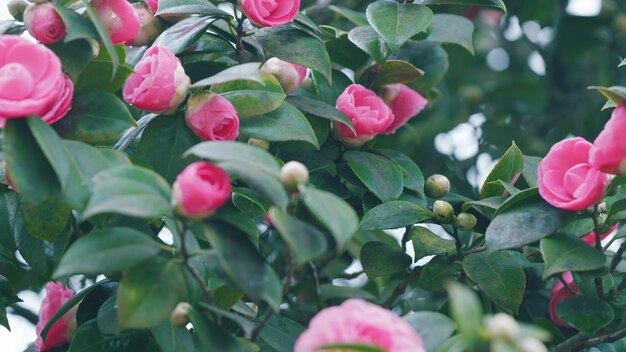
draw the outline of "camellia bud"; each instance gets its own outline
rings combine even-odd
[[[548,350],[546,346],[539,340],[535,338],[529,337],[523,339],[517,343],[517,347],[519,352],[548,352]]]
[[[248,144],[267,151],[270,147],[270,145],[269,141],[261,139],[253,138],[249,138],[247,142]]]
[[[191,96],[187,103],[187,108],[185,116],[186,123],[194,132],[197,135],[206,141],[215,140],[221,140],[232,141],[236,139],[239,133],[239,119],[236,111],[232,104],[225,98],[217,94],[209,92],[202,92]]]
[[[231,191],[230,178],[226,172],[220,168],[208,162],[196,162],[187,166],[177,177],[172,187],[172,204],[179,215],[192,219],[198,220],[211,215],[219,208],[230,199]]]
[[[305,67],[283,61],[277,58],[271,58],[265,62],[261,68],[261,70],[269,73],[275,76],[275,77],[283,89],[286,95],[289,95],[301,86],[307,74],[307,68]]]
[[[29,33],[40,42],[46,44],[52,44],[58,42],[66,34],[66,28],[65,24],[57,12],[53,4],[51,3],[43,3],[45,4],[31,5],[27,7],[23,14],[24,23]]]
[[[155,17],[146,4],[140,3],[134,3],[133,6],[139,17],[140,23],[140,30],[128,44],[132,46],[144,46],[154,41],[159,36],[163,29],[163,27],[159,19]]]
[[[305,165],[299,162],[295,161],[291,161],[282,166],[280,173],[280,180],[283,185],[287,190],[292,191],[296,191],[299,185],[303,185],[307,183],[309,178],[309,172]]]
[[[440,174],[434,174],[427,179],[425,183],[425,192],[427,196],[434,198],[439,198],[445,195],[449,192],[450,188],[450,183],[449,179],[445,176]]]
[[[508,340],[510,341],[515,339],[519,333],[520,329],[519,325],[515,319],[508,315],[504,313],[498,313],[491,317],[486,320],[485,325],[489,335],[493,339]]]
[[[475,216],[469,213],[464,213],[464,212],[459,214],[456,218],[456,222],[459,228],[466,231],[469,231],[473,229],[477,223],[477,220]]]
[[[7,8],[9,12],[16,20],[21,21],[23,20],[23,15],[26,8],[27,8],[29,4],[30,3],[25,0],[10,0],[7,4]]]
[[[192,308],[190,304],[186,302],[180,302],[170,314],[170,320],[171,324],[175,326],[182,327],[189,323],[189,319],[188,315]]]
[[[445,201],[439,200],[438,200],[434,202],[433,207],[433,211],[438,219],[441,221],[449,221],[452,217],[454,213],[454,210],[451,204]]]

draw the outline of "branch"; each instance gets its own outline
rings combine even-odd
[[[238,22],[236,29],[236,55],[237,59],[240,64],[243,63],[244,58],[245,50],[243,43],[243,35],[244,37],[243,25],[245,18],[245,17],[242,13],[241,16],[237,18],[237,22]]]
[[[604,343],[611,343],[626,337],[626,328],[612,332],[603,331],[591,336],[589,336],[583,333],[580,333],[559,344],[552,349],[553,352],[567,352],[576,351],[586,347],[592,347]]]
[[[412,280],[414,276],[418,275],[421,271],[421,267],[418,267],[412,270],[408,270],[403,280],[393,291],[390,295],[384,302],[382,305],[383,308],[390,308],[398,297],[404,293],[409,285],[410,281]]]

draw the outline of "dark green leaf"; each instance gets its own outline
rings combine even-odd
[[[422,5],[383,0],[378,0],[367,7],[366,14],[369,23],[384,39],[394,54],[407,41],[416,34],[426,29],[431,21],[433,14],[431,10],[427,7]]]
[[[101,333],[98,328],[95,320],[90,320],[79,327],[71,342],[68,352],[109,352],[113,351],[118,352],[153,351],[158,348],[150,337],[149,332],[138,330],[131,330],[122,332],[118,335],[106,335]]]
[[[197,145],[189,149],[186,154],[192,154],[199,157],[220,162],[223,161],[230,161],[245,166],[253,166],[264,171],[269,174],[277,177],[280,170],[280,166],[276,159],[270,154],[258,148],[240,142],[220,141],[209,141]]]
[[[378,277],[384,277],[389,275],[407,270],[411,263],[411,258],[398,247],[392,247],[380,242],[368,242],[361,248],[360,259],[365,272],[370,279]]]
[[[320,287],[320,299],[323,301],[334,298],[340,298],[344,299],[353,298],[360,298],[365,300],[374,301],[376,300],[376,296],[366,290],[354,287],[342,286],[337,286],[330,284],[325,284]]]
[[[473,5],[487,7],[491,7],[496,8],[506,13],[506,8],[505,4],[503,0],[421,0],[421,3],[425,5],[467,5],[465,6]]]
[[[473,291],[465,286],[455,282],[451,282],[447,287],[448,292],[450,299],[450,309],[452,317],[457,324],[460,333],[467,347],[467,350],[473,350],[473,346],[478,342],[480,330],[483,323],[483,311],[479,299]]]
[[[55,9],[65,25],[66,31],[64,42],[67,43],[74,40],[79,39],[99,38],[98,32],[94,26],[89,20],[78,14],[78,13],[59,4],[55,4]]]
[[[268,214],[272,222],[283,239],[290,248],[292,252],[297,265],[302,265],[319,257],[325,253],[327,249],[327,242],[324,234],[314,227],[296,218],[290,216],[282,212],[276,208],[271,208]]]
[[[230,176],[235,179],[241,179],[249,186],[277,206],[284,210],[287,205],[289,200],[285,189],[276,176],[268,173],[263,169],[258,168],[253,165],[248,165],[244,163],[238,163],[234,161],[227,161],[219,164],[219,166],[229,173]]]
[[[446,240],[438,236],[426,228],[421,226],[415,226],[410,229],[410,238],[413,243],[415,258],[416,261],[426,256],[433,255],[451,255],[456,253],[456,246],[454,240]]]
[[[395,200],[402,194],[403,186],[403,178],[401,170],[397,167],[395,163],[389,159],[375,154],[359,151],[349,151],[344,154],[347,161],[350,167],[359,179],[371,192],[384,202]]]
[[[469,51],[474,56],[474,50],[472,42],[472,37],[474,30],[474,26],[472,22],[465,17],[451,14],[435,14],[427,30],[427,35],[424,40],[431,42],[457,44]]]
[[[409,82],[420,78],[423,76],[424,72],[419,69],[408,62],[400,60],[387,60],[382,66],[382,70],[376,77],[371,85],[372,89],[376,89],[377,87],[381,87],[388,84],[401,83]],[[367,77],[370,71],[369,70],[361,77]],[[374,68],[373,66],[370,70]]]
[[[219,94],[230,101],[236,110],[239,118],[243,119],[248,117],[266,114],[279,108],[284,100],[285,95],[280,84],[273,75],[266,72],[260,72],[263,83],[247,80],[238,80],[217,84],[211,85],[211,91]]]
[[[260,338],[278,352],[292,352],[296,341],[305,328],[293,320],[280,316],[274,315],[260,334]]]
[[[584,271],[597,269],[603,267],[607,259],[605,255],[575,236],[563,234],[557,234],[541,240],[540,247],[545,262],[544,279],[554,274],[571,271]]]
[[[505,188],[501,185],[493,182],[501,179],[504,182],[513,184],[521,174],[524,164],[523,155],[520,149],[514,143],[500,159],[489,174],[486,179],[480,192],[480,199],[484,198],[503,195]]]
[[[449,61],[447,52],[438,44],[424,42],[410,41],[402,48],[398,54],[399,58],[404,59],[420,69],[424,72],[424,76],[418,80],[408,82],[407,85],[413,89],[422,92],[428,92],[442,80],[449,68]]]
[[[403,183],[405,188],[412,190],[423,196],[424,194],[424,186],[425,180],[422,171],[416,163],[403,153],[390,149],[375,149],[373,151],[386,157],[393,161],[401,169],[403,176]]]
[[[53,197],[42,201],[36,202],[32,202],[26,199],[22,202],[20,210],[22,212],[22,216],[24,227],[29,234],[38,239],[53,242],[62,232],[66,227],[71,214],[71,209],[62,200],[57,197]]]
[[[90,43],[85,38],[67,43],[58,42],[54,44],[49,44],[48,47],[50,49],[58,56],[61,61],[62,66],[69,77],[75,82],[77,81],[83,71],[87,68],[93,57],[93,49]],[[110,75],[105,78],[110,80]],[[76,85],[75,88],[75,93],[76,91]]]
[[[383,64],[390,53],[389,48],[372,26],[360,26],[349,31],[348,36],[349,40],[360,49],[371,56],[378,64]]]
[[[345,114],[334,107],[318,100],[306,97],[290,96],[285,100],[303,112],[333,121],[339,122],[347,126],[354,132],[354,128],[352,123],[348,117]]]
[[[113,72],[113,65],[111,61],[106,59],[97,59],[90,62],[87,66],[81,73],[75,85],[75,93],[102,92],[115,93],[121,89],[125,81],[133,72],[133,68],[125,64],[120,65],[114,75]]]
[[[238,80],[249,80],[263,84],[264,82],[259,69],[261,64],[257,62],[252,62],[238,65],[228,68],[212,76],[197,82],[191,86],[195,88],[208,86]]]
[[[433,258],[423,267],[419,276],[418,285],[423,289],[434,292],[444,292],[446,283],[452,280],[452,272],[453,274],[452,264],[448,258],[448,257],[440,255]]]
[[[537,187],[538,183],[538,166],[542,158],[538,157],[523,155],[524,162],[524,166],[522,170],[522,175],[527,184],[531,187]]]
[[[209,320],[198,311],[194,309],[189,312],[190,319],[196,331],[196,335],[200,343],[201,350],[204,351],[241,352],[241,348],[235,337],[225,330],[220,326]]]
[[[87,0],[82,0],[85,10],[88,15],[96,30],[100,39],[104,45],[112,63],[112,74],[111,78],[115,77],[118,68],[121,61],[115,47],[111,40],[107,29],[101,22],[95,11]]]
[[[158,344],[163,352],[188,352],[194,350],[192,334],[184,327],[175,327],[168,321],[166,321],[158,326],[151,329],[152,334]]]
[[[117,312],[116,299],[116,295],[112,295],[102,304],[98,310],[96,321],[98,328],[102,333],[107,334],[119,334],[121,330],[118,320]]]
[[[447,339],[456,329],[456,324],[449,317],[437,312],[421,311],[419,312],[412,312],[404,316],[403,320],[410,324],[418,333],[421,338],[422,338],[426,351],[433,351]]]
[[[434,218],[434,214],[429,210],[409,202],[401,201],[390,201],[377,206],[367,212],[361,221],[360,228],[368,230],[393,229],[409,226],[427,220]]]
[[[210,25],[215,19],[205,16],[194,16],[183,19],[160,34],[153,44],[154,45],[161,45],[169,49],[175,54],[180,54],[199,40],[206,31]]]
[[[505,211],[526,200],[527,199],[535,197],[539,194],[537,188],[530,188],[522,191],[519,191],[515,194],[508,198],[498,207],[496,212],[496,216]]]
[[[592,333],[606,326],[612,322],[614,318],[614,312],[610,305],[600,299],[592,297],[579,296],[579,297],[564,299],[557,304],[556,309],[557,316],[577,329],[588,333]]]
[[[366,16],[362,12],[353,10],[349,8],[332,5],[327,6],[331,10],[347,19],[354,24],[358,26],[363,26],[368,24]]]
[[[221,10],[209,2],[204,0],[160,0],[158,4],[158,11],[154,14],[158,16],[166,14],[171,14],[175,15],[180,14],[194,14],[208,16],[227,18],[232,16]]]
[[[250,117],[240,121],[240,132],[251,137],[273,141],[303,141],[311,144],[317,149],[319,149],[319,144],[314,131],[307,119],[301,112],[292,105],[288,103],[283,103],[277,110],[263,115]]]

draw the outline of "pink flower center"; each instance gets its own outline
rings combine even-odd
[[[21,64],[12,62],[0,67],[0,98],[11,100],[20,100],[29,97],[35,88],[35,83],[33,78],[28,69]]]
[[[567,171],[564,177],[564,187],[567,193],[571,195],[574,195],[578,188],[583,184],[588,173],[590,168],[589,164],[578,164]]]
[[[268,16],[268,15],[278,7],[278,0],[262,0],[261,2],[261,6],[259,10],[261,16],[264,17]]]

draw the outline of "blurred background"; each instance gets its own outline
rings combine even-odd
[[[596,85],[606,86],[626,85],[626,67],[616,67],[626,55],[626,0],[505,0],[509,13],[504,17],[498,11],[464,7],[443,6],[433,7],[434,11],[461,14],[473,20],[475,27],[474,38],[475,56],[470,55],[465,49],[451,45],[444,46],[445,50],[425,50],[421,57],[405,58],[429,73],[425,80],[419,80],[410,85],[429,97],[432,105],[393,137],[383,137],[376,142],[376,146],[397,148],[417,161],[426,175],[442,173],[450,177],[455,192],[472,197],[496,161],[514,141],[526,155],[544,156],[552,144],[569,136],[582,136],[592,141],[609,118],[610,110],[600,111],[607,100],[586,87]],[[0,274],[9,278],[24,302],[8,308],[12,333],[0,326],[0,351],[5,352],[23,351],[35,338],[34,324],[42,293],[25,291],[25,287],[42,287],[44,279],[32,273],[17,254],[14,263],[0,263]],[[352,0],[332,1],[303,1],[303,7],[310,5],[356,7],[366,8],[370,1]],[[328,10],[321,9],[315,18],[338,27],[351,27],[345,19]],[[0,0],[0,21],[12,19],[6,9],[6,0]]]

